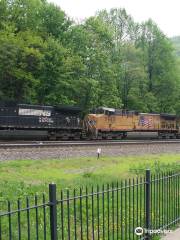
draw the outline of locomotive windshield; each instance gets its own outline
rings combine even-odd
[[[100,107],[96,109],[95,109],[94,113],[99,114],[111,115],[115,114],[115,109],[114,108]]]

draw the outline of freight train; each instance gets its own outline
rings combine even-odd
[[[27,137],[31,137],[40,139],[61,140],[100,139],[122,139],[126,138],[128,133],[135,132],[156,132],[159,138],[180,138],[180,118],[175,115],[171,114],[141,113],[134,111],[130,111],[104,107],[100,107],[82,117],[82,112],[79,107],[63,106],[46,106],[22,104],[0,104],[0,140],[5,138],[10,139],[17,138],[26,139]]]

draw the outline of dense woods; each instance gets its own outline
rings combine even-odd
[[[78,24],[72,20],[58,7],[44,0],[0,0],[0,101],[10,100],[23,103],[46,104],[62,104],[79,105],[86,111],[97,106],[105,106],[132,109],[147,112],[163,112],[180,113],[180,71],[178,59],[172,43],[151,19],[141,23],[136,23],[130,15],[123,9],[112,9],[108,11],[104,10]]]
[[[176,37],[172,37],[171,40],[174,46],[174,49],[176,56],[180,58],[180,36],[174,36]]]

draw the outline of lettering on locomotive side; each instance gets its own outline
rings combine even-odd
[[[31,109],[19,108],[19,112],[18,113],[19,115],[32,116],[42,116],[47,117],[51,116],[51,111],[47,110]]]
[[[53,119],[52,118],[44,117],[39,117],[39,123],[54,123]]]

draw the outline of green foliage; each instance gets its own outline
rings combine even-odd
[[[180,103],[179,78],[180,69],[170,40],[166,37],[152,20],[138,25],[124,9],[111,9],[109,12],[105,10],[99,12],[96,16],[88,18],[84,22],[77,24],[71,20],[60,8],[44,0],[0,0],[0,6],[0,100],[13,100],[24,103],[59,104],[65,104],[80,105],[85,113],[90,109],[97,106],[121,107],[143,111],[180,113],[179,107]],[[173,42],[177,45],[179,39],[174,37]]]
[[[173,112],[173,108],[172,106],[175,102],[174,93],[178,82],[177,71],[175,62],[175,58],[173,54],[173,49],[170,41],[166,37],[158,28],[156,24],[151,21],[153,20],[149,20],[142,24],[140,30],[140,35],[139,39],[137,39],[136,43],[138,47],[142,49],[143,53],[143,65],[146,66],[147,78],[148,83],[147,88],[148,92],[150,92],[154,97],[158,107],[158,109],[150,108],[150,111]]]
[[[15,100],[20,102],[27,101],[32,102],[35,96],[35,89],[38,82],[38,73],[41,63],[42,55],[38,48],[42,47],[42,40],[37,36],[33,36],[33,33],[29,32],[20,33],[16,34],[12,32],[5,31],[1,30],[0,33],[0,65],[1,73],[0,77],[1,91],[1,99],[7,99]]]
[[[179,58],[180,56],[180,36],[175,36],[177,37],[173,37],[170,39],[173,44],[175,53]]]
[[[39,29],[37,30],[40,30],[42,35],[46,38],[46,34],[54,36],[53,37],[62,41],[64,41],[65,36],[66,32],[70,26],[71,24],[71,22],[63,11],[59,8],[53,4],[45,2],[40,9],[39,16]]]

